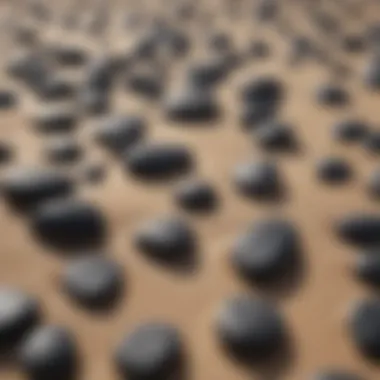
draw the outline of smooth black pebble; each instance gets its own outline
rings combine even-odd
[[[54,107],[52,108],[47,108],[43,109],[41,113],[36,116],[34,122],[35,129],[39,132],[44,134],[57,133],[65,133],[72,132],[76,126],[78,119],[76,113],[69,109],[63,108]]]
[[[74,184],[67,176],[56,171],[28,168],[12,169],[2,180],[1,185],[1,191],[4,197],[9,204],[14,207],[21,210],[37,206],[39,204],[55,198],[59,198],[69,196],[72,192],[74,188]]]
[[[254,103],[250,104],[244,104],[240,116],[240,122],[244,129],[249,131],[257,129],[261,125],[270,121],[276,118],[277,112],[277,107],[272,105],[271,103]]]
[[[243,87],[241,91],[241,96],[244,103],[249,104],[256,104],[264,106],[270,106],[274,107],[278,105],[283,100],[284,96],[284,87],[282,83],[278,78],[266,76],[262,76],[248,81]]]
[[[253,161],[240,164],[236,166],[233,177],[233,180],[238,191],[243,194],[250,197],[262,199],[272,199],[280,194],[282,187],[280,176],[277,167],[274,163],[267,161]]]
[[[183,355],[183,345],[179,334],[175,327],[169,324],[161,322],[151,322],[139,326],[125,337],[119,345],[115,353],[115,361],[118,368],[123,377],[132,380],[164,380],[174,378],[178,375]]]
[[[110,308],[121,294],[123,283],[123,274],[121,268],[118,264],[107,258],[95,256],[87,256],[71,261],[67,266],[62,274],[61,281],[64,291],[74,300],[81,305],[91,308]]]
[[[335,139],[339,141],[346,142],[355,142],[364,139],[368,132],[369,132],[369,128],[368,124],[361,120],[353,119],[344,119],[334,124],[332,130],[332,134]]]
[[[32,229],[36,236],[45,243],[60,249],[75,250],[85,249],[89,247],[97,246],[103,243],[106,236],[106,222],[102,213],[94,206],[88,203],[69,199],[67,200],[58,200],[50,202],[38,208],[32,216]]]
[[[222,344],[232,355],[242,359],[257,360],[265,359],[274,356],[284,343],[286,334],[283,320],[277,309],[269,302],[263,299],[243,294],[226,299],[222,304],[217,316],[216,323],[216,327],[218,338]]]
[[[174,196],[177,204],[182,208],[188,211],[193,212],[205,212],[213,210],[217,204],[217,196],[215,191],[213,187],[208,183],[204,181],[200,180],[188,180],[178,185],[178,186],[175,190]]]
[[[211,122],[216,120],[220,116],[221,111],[213,91],[197,87],[193,85],[187,85],[182,90],[172,94],[167,98],[164,105],[164,109],[168,119],[173,121],[194,123],[199,122]]]
[[[157,180],[170,178],[187,172],[192,168],[193,160],[191,153],[185,146],[171,143],[152,143],[138,145],[126,153],[125,158],[125,163],[128,170],[137,177],[148,180]]]
[[[2,286],[0,290],[0,351],[12,350],[25,336],[30,330],[34,328],[41,318],[41,313],[40,306],[36,299],[30,295],[19,290]]]
[[[316,99],[318,103],[325,106],[334,107],[339,107],[347,105],[350,101],[350,97],[348,92],[344,88],[337,84],[327,83],[328,84],[323,84],[318,87],[316,91]]]
[[[18,356],[18,360],[23,371],[28,375],[31,380],[49,380],[53,379],[62,380],[73,380],[76,373],[77,367],[77,353],[76,344],[73,336],[65,327],[50,325],[39,327],[30,333],[20,348]]]
[[[345,183],[353,174],[350,166],[348,162],[341,158],[337,157],[329,157],[321,159],[317,164],[317,168],[316,169],[317,173],[317,177],[322,181],[326,183],[333,184],[338,184]]]
[[[95,134],[95,137],[98,142],[115,153],[121,153],[130,148],[142,140],[145,134],[146,128],[145,122],[142,118],[135,116],[111,116],[105,118],[100,124]]]
[[[76,45],[55,44],[49,48],[49,53],[52,59],[58,64],[64,66],[81,66],[85,64],[89,58],[87,50],[83,47]]]
[[[293,130],[291,126],[285,123],[273,121],[272,122],[262,123],[254,132],[254,136],[258,143],[263,149],[270,150],[277,150],[281,151],[291,149],[295,147],[296,141],[295,135]]]
[[[354,306],[349,319],[349,328],[352,339],[357,348],[362,354],[371,359],[380,359],[380,299],[376,298],[370,298],[358,301]]]
[[[354,213],[343,216],[336,222],[336,232],[342,239],[350,243],[360,246],[377,246],[380,242],[380,215],[373,213],[359,213]]]
[[[54,139],[46,144],[45,149],[45,154],[46,158],[50,163],[59,165],[64,164],[73,164],[78,162],[83,156],[83,151],[80,145],[71,137],[62,136]]]
[[[231,261],[236,270],[245,278],[254,281],[265,281],[276,280],[281,278],[294,268],[297,257],[299,253],[299,241],[296,230],[291,223],[281,220],[267,220],[258,222],[253,225],[237,239],[232,250]]]
[[[191,228],[185,221],[175,217],[162,217],[147,222],[140,227],[136,233],[134,240],[136,245],[142,252],[159,260],[166,261],[181,261],[184,256],[191,255],[196,247],[196,239],[194,231]]]
[[[355,275],[360,279],[366,283],[372,286],[376,287],[380,286],[380,257],[379,252],[375,251],[369,251],[365,252],[358,257],[355,263],[354,270]]]

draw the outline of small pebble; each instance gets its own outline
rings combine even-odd
[[[370,298],[358,301],[354,306],[349,319],[349,328],[352,339],[358,350],[368,357],[374,359],[380,359],[380,300],[376,298]]]
[[[235,296],[227,299],[223,302],[217,315],[216,326],[217,334],[223,346],[234,355],[240,357],[249,359],[250,361],[270,357],[276,353],[284,343],[285,335],[285,327],[281,316],[274,305],[265,300],[244,294]]]
[[[73,251],[101,245],[106,237],[106,222],[104,217],[100,210],[88,203],[69,199],[67,200],[58,200],[45,204],[38,208],[32,216],[31,224],[32,230],[36,236],[43,242],[59,249],[71,250]]]
[[[97,184],[99,183],[105,178],[106,174],[106,168],[100,163],[93,162],[95,163],[90,163],[86,165],[83,169],[81,173],[81,179],[85,182],[92,184]]]
[[[375,251],[370,251],[360,255],[355,263],[354,272],[357,277],[361,280],[370,285],[376,287],[380,286],[380,257],[379,252]]]
[[[364,147],[368,152],[377,154],[380,153],[380,132],[378,129],[377,131],[373,131],[367,134],[363,141]]]
[[[12,206],[18,209],[28,209],[55,198],[59,198],[68,196],[72,193],[74,186],[73,182],[66,176],[55,171],[21,167],[10,171],[2,180],[1,191],[7,202]]]
[[[371,90],[376,91],[380,89],[380,59],[376,54],[376,56],[370,59],[364,69],[363,78],[364,83],[367,87],[367,88]]]
[[[8,110],[13,108],[17,105],[18,101],[18,97],[15,92],[5,89],[0,89],[0,110]]]
[[[22,291],[2,286],[0,290],[0,352],[11,349],[22,340],[29,331],[32,330],[39,321],[41,317],[40,307],[39,304],[35,298]]]
[[[53,164],[73,164],[78,162],[82,157],[84,152],[81,147],[74,139],[70,137],[63,136],[52,140],[45,146],[45,154],[48,161]]]
[[[193,159],[191,153],[185,146],[171,143],[153,143],[138,145],[125,154],[125,164],[128,170],[134,175],[142,179],[151,180],[157,180],[170,178],[189,171],[193,164]]]
[[[84,113],[91,116],[95,116],[107,113],[110,109],[110,98],[107,92],[102,90],[92,89],[84,89],[79,95],[79,103],[81,108]]]
[[[352,177],[352,171],[348,163],[344,159],[337,157],[328,157],[319,161],[316,169],[317,173],[317,177],[322,181],[326,183],[333,184],[339,184],[344,183]]]
[[[213,92],[200,88],[192,86],[189,86],[176,93],[170,95],[166,100],[164,106],[165,112],[169,120],[183,123],[186,122],[192,123],[201,122],[211,122],[216,120],[220,115],[221,111]]]
[[[240,236],[235,242],[231,257],[232,263],[236,270],[246,278],[255,281],[268,281],[282,277],[293,269],[299,250],[299,242],[295,228],[288,222],[280,220],[269,220],[256,223]]]
[[[176,329],[172,326],[166,323],[158,322],[152,322],[143,324],[139,326],[124,338],[116,350],[115,357],[116,364],[123,377],[132,380],[160,380],[176,378],[182,357],[183,351],[181,339]]]
[[[89,58],[86,49],[78,45],[69,45],[58,43],[50,47],[49,52],[53,60],[58,64],[64,66],[81,66],[85,64]]]
[[[165,261],[172,260],[174,261],[179,260],[183,257],[193,253],[196,243],[194,233],[188,224],[184,221],[174,217],[163,217],[148,222],[142,225],[135,235],[135,243],[138,249],[144,253],[157,259]]]
[[[72,132],[76,126],[78,121],[77,116],[72,110],[60,107],[51,107],[47,108],[44,108],[40,114],[36,115],[34,122],[35,129],[39,132],[44,134],[55,133],[65,133]]]
[[[123,284],[123,278],[121,268],[114,262],[109,259],[101,257],[82,257],[72,261],[67,265],[61,278],[61,282],[64,290],[71,298],[81,305],[92,308],[100,308],[109,307],[114,304],[121,293],[121,288]]]
[[[249,104],[257,104],[261,106],[270,106],[275,107],[283,100],[284,96],[284,90],[283,85],[279,79],[272,77],[262,76],[249,81],[247,83],[243,88],[241,92],[242,99],[244,103]]]
[[[162,74],[152,69],[153,70],[144,70],[136,71],[130,74],[127,78],[127,88],[137,95],[144,97],[148,99],[158,99],[162,95],[164,88],[164,84]]]
[[[332,107],[339,107],[347,105],[350,101],[350,97],[348,92],[340,86],[336,84],[330,83],[326,83],[328,84],[323,84],[318,87],[316,93],[316,98],[317,102],[321,105]]]
[[[342,42],[341,42],[343,50],[347,52],[348,53],[357,53],[361,52],[365,49],[366,45],[366,42],[364,38],[359,34],[347,34],[342,37]]]
[[[133,116],[110,116],[103,119],[95,134],[95,137],[98,142],[115,153],[121,153],[132,147],[141,141],[145,134],[146,126],[144,121],[141,117]]]
[[[269,57],[271,53],[270,45],[266,42],[261,40],[255,40],[250,43],[248,54],[254,59],[263,59]]]
[[[284,150],[289,149],[294,147],[295,143],[295,138],[293,130],[290,126],[284,123],[275,121],[271,122],[264,123],[254,132],[254,136],[258,143],[261,147],[267,150]]]
[[[369,213],[359,213],[354,213],[344,216],[336,223],[336,232],[343,240],[355,245],[364,246],[377,246],[380,242],[380,215]]]
[[[39,327],[27,336],[20,349],[18,360],[22,369],[31,380],[49,380],[53,379],[60,380],[73,380],[76,373],[77,367],[77,350],[73,335],[64,327],[49,325]]]
[[[195,212],[206,212],[211,210],[215,208],[217,201],[217,197],[215,192],[212,186],[208,183],[204,181],[200,180],[188,180],[179,185],[175,190],[175,199],[177,204],[182,208],[188,211]]]
[[[8,163],[11,162],[15,155],[14,148],[8,143],[4,141],[0,141],[0,165],[3,165]]]
[[[257,128],[261,125],[270,121],[276,118],[277,112],[277,107],[273,106],[270,104],[252,103],[254,104],[248,104],[243,106],[243,109],[240,116],[240,121],[245,130],[253,130]]]
[[[369,126],[363,121],[354,119],[345,119],[340,121],[333,125],[332,132],[334,138],[339,141],[346,142],[353,142],[361,140],[366,136],[369,130]]]
[[[271,199],[274,197],[278,196],[281,189],[281,184],[280,175],[278,172],[277,166],[271,162],[264,161],[260,162],[253,161],[240,164],[235,168],[233,180],[238,191],[243,194],[250,197],[264,199]]]

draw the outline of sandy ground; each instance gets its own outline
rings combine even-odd
[[[90,133],[94,120],[84,120],[77,136],[86,148],[87,157],[101,160],[107,164],[107,178],[101,185],[78,187],[77,197],[94,201],[106,215],[109,225],[109,234],[105,252],[124,268],[126,280],[125,294],[117,308],[106,315],[97,315],[78,308],[59,290],[58,277],[67,258],[51,251],[32,239],[26,220],[10,211],[4,203],[0,204],[0,283],[15,286],[34,294],[42,301],[46,323],[62,324],[70,328],[76,336],[83,362],[80,380],[112,380],[118,378],[112,359],[113,352],[123,335],[142,322],[158,319],[174,323],[183,335],[189,354],[189,380],[227,379],[231,380],[254,379],[306,379],[308,374],[325,367],[346,368],[373,380],[379,378],[377,368],[363,359],[357,352],[348,333],[346,318],[352,302],[370,293],[351,274],[355,250],[339,242],[332,230],[334,220],[351,211],[379,209],[379,205],[368,197],[365,188],[368,175],[377,164],[378,158],[371,156],[360,147],[339,145],[331,140],[330,127],[338,119],[351,114],[378,124],[379,94],[367,94],[357,76],[346,84],[352,91],[353,102],[351,108],[332,111],[315,106],[313,102],[313,88],[327,77],[320,66],[312,65],[289,69],[284,55],[285,46],[270,29],[264,35],[272,42],[273,60],[249,65],[222,85],[219,96],[226,115],[215,126],[185,127],[168,122],[157,105],[135,100],[125,94],[115,96],[115,112],[142,112],[148,120],[150,139],[180,142],[190,146],[196,158],[196,173],[216,186],[222,201],[220,209],[209,217],[186,216],[199,234],[200,246],[197,263],[187,272],[176,272],[147,261],[133,248],[132,237],[137,227],[145,220],[170,213],[181,213],[172,202],[173,183],[147,186],[128,176],[123,170],[122,165],[94,144]],[[279,156],[278,162],[287,188],[287,199],[282,204],[268,205],[244,199],[235,192],[231,180],[232,169],[238,162],[263,155],[249,136],[241,131],[238,121],[238,89],[244,79],[260,73],[278,74],[287,85],[288,95],[282,114],[284,119],[294,124],[302,148],[297,153]],[[267,295],[277,303],[288,324],[292,342],[289,354],[279,363],[252,371],[233,362],[218,348],[213,328],[213,321],[220,302],[228,296],[241,291]],[[232,243],[237,235],[252,221],[272,214],[289,218],[299,229],[303,242],[304,264],[294,281],[270,292],[244,284],[231,269],[228,259]],[[19,111],[1,114],[0,119],[0,138],[12,142],[17,149],[17,159],[13,166],[41,164],[43,138],[34,134],[29,116],[37,104],[25,94]],[[328,153],[348,158],[355,174],[349,184],[339,187],[322,186],[315,178],[314,163]],[[3,363],[0,367],[0,380],[17,380],[23,378],[14,366]],[[244,24],[233,27],[238,39],[243,40],[252,33]],[[124,36],[110,38],[118,46],[123,46]],[[62,36],[62,31],[52,31],[52,37]],[[353,66],[360,68],[362,63],[359,57]],[[76,40],[76,34],[72,33],[66,38]]]

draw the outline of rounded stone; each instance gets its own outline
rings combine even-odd
[[[48,380],[52,379],[63,380],[69,380],[74,379],[74,375],[76,374],[77,360],[76,344],[72,335],[66,328],[52,325],[40,327],[31,332],[21,346],[18,356],[18,360],[23,371],[28,375],[31,380]]]
[[[132,147],[142,140],[145,134],[146,126],[144,121],[142,118],[135,116],[110,116],[102,120],[95,134],[95,137],[98,142],[115,153],[121,153]]]
[[[186,222],[176,217],[162,217],[147,222],[139,228],[134,238],[137,248],[144,253],[155,258],[163,260],[177,260],[194,252],[196,241],[195,234]]]
[[[13,108],[17,105],[18,101],[18,97],[14,91],[6,89],[0,89],[0,110],[8,110]]]
[[[182,357],[183,351],[181,339],[176,329],[172,326],[166,323],[158,322],[151,322],[139,326],[125,337],[117,349],[115,355],[116,364],[121,374],[126,378],[133,380],[162,380],[171,378],[176,375],[179,368]]]
[[[187,180],[179,185],[175,190],[175,199],[177,204],[182,208],[188,211],[197,212],[202,212],[209,211],[215,207],[217,202],[216,194],[212,186],[206,182],[201,180]]]
[[[40,114],[36,115],[34,122],[35,129],[39,132],[44,134],[57,133],[67,133],[73,131],[77,124],[77,115],[72,110],[60,107],[50,107],[48,108],[44,108]]]
[[[65,175],[55,171],[45,170],[25,167],[12,170],[3,178],[1,185],[1,192],[8,203],[12,206],[18,209],[26,209],[34,207],[42,203],[52,199],[65,197],[71,194],[74,186],[71,180]]]
[[[40,306],[35,298],[19,290],[2,286],[0,290],[0,351],[6,351],[14,348],[25,336],[28,332],[34,328],[41,318]]]
[[[47,159],[50,163],[59,165],[64,164],[73,164],[78,162],[82,157],[84,152],[81,147],[74,139],[70,137],[63,136],[57,138],[50,141],[46,145],[45,150],[45,154]]]
[[[267,281],[279,279],[293,269],[299,250],[299,243],[297,234],[294,227],[288,222],[281,220],[266,220],[257,222],[251,226],[248,230],[239,236],[234,245],[231,258],[232,263],[236,270],[244,277],[253,281]]]
[[[81,305],[92,308],[100,308],[109,307],[113,305],[121,293],[123,282],[123,276],[122,271],[118,264],[106,258],[89,256],[77,259],[70,262],[65,269],[61,278],[61,282],[64,290],[71,298]]]
[[[379,154],[380,152],[380,131],[373,131],[369,133],[368,133],[364,139],[363,142],[365,150],[371,153],[375,154]]]
[[[281,316],[274,306],[269,301],[243,294],[234,296],[223,301],[216,320],[216,329],[219,340],[226,349],[234,355],[240,357],[255,360],[266,358],[275,354],[283,344],[285,339],[285,328],[283,320]]]
[[[59,200],[53,201],[39,207],[34,213],[31,221],[32,229],[35,235],[46,244],[62,249],[79,250],[100,245],[104,242],[106,231],[106,224],[103,214],[91,204],[74,200],[69,199],[65,200]]]
[[[258,129],[254,131],[254,136],[258,143],[261,147],[267,150],[282,150],[291,148],[295,143],[295,138],[293,130],[288,124],[280,122],[273,121],[261,124]]]
[[[376,298],[370,298],[358,301],[354,306],[349,319],[349,324],[350,334],[353,341],[358,350],[364,355],[370,358],[376,359],[380,359],[380,301]]]
[[[339,141],[346,142],[355,142],[364,139],[368,132],[369,132],[369,128],[368,124],[361,120],[353,119],[345,119],[340,121],[339,121],[333,125],[332,132],[334,138]]]
[[[361,280],[370,285],[376,287],[380,286],[380,256],[378,252],[369,251],[364,253],[359,256],[355,263],[354,270],[355,275]]]
[[[338,184],[346,182],[352,176],[352,172],[351,168],[348,163],[344,159],[337,157],[328,157],[321,160],[317,163],[317,176],[321,181],[332,184]]]
[[[316,91],[316,98],[317,102],[321,105],[332,107],[339,107],[347,105],[350,101],[350,97],[348,92],[342,87],[337,84],[331,83],[327,83],[319,86]]]
[[[281,182],[277,167],[274,163],[267,161],[253,161],[240,164],[235,168],[233,180],[238,191],[244,195],[256,198],[272,198],[278,195],[281,188]]]
[[[271,105],[274,106],[279,104],[282,100],[284,96],[284,90],[283,85],[280,80],[274,77],[262,76],[248,81],[246,85],[242,89],[241,94],[243,102],[249,104]]]
[[[125,154],[125,163],[127,168],[131,173],[139,178],[150,180],[157,180],[170,178],[186,172],[190,169],[193,163],[192,157],[188,149],[184,146],[171,143],[153,143],[138,145]]]

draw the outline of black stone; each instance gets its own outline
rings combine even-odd
[[[369,131],[369,127],[364,121],[353,119],[344,119],[333,125],[332,132],[334,138],[339,141],[346,142],[353,142],[364,139]]]
[[[293,269],[299,249],[299,243],[296,231],[292,225],[288,222],[280,220],[269,220],[258,222],[253,225],[237,239],[233,247],[231,259],[233,265],[238,272],[246,278],[253,281],[267,281],[279,279]]]
[[[350,334],[358,350],[368,357],[374,359],[380,359],[380,300],[376,298],[371,298],[358,301],[352,311],[349,321]]]
[[[260,1],[259,1],[255,10],[255,18],[259,21],[266,22],[273,21],[276,17],[278,13],[279,9],[277,0],[262,0]]]
[[[356,245],[363,246],[367,246],[378,245],[380,242],[380,215],[369,213],[368,214],[362,213],[356,213],[354,214],[349,214],[341,218],[338,222],[336,226],[336,230],[339,236],[348,242]]]
[[[3,165],[10,162],[14,156],[14,149],[10,144],[3,141],[0,141],[0,165]]]
[[[18,209],[26,209],[34,207],[39,204],[55,198],[65,197],[71,194],[73,190],[73,182],[65,175],[54,171],[29,168],[19,168],[11,171],[3,178],[1,186],[2,193],[6,201],[14,207]]]
[[[125,164],[127,168],[131,173],[140,178],[150,180],[157,180],[170,178],[189,171],[193,164],[193,160],[189,150],[185,146],[171,143],[152,143],[150,144],[141,144],[128,151],[125,157]]]
[[[74,300],[79,304],[91,308],[103,308],[112,306],[121,294],[123,283],[123,276],[121,268],[114,262],[109,259],[95,256],[83,257],[69,263],[65,269],[61,279],[62,285],[65,292]]]
[[[203,88],[211,88],[220,83],[226,76],[228,72],[225,62],[221,57],[211,57],[202,61],[195,62],[189,69],[187,74],[189,81],[196,86],[199,86]]]
[[[265,359],[274,355],[280,348],[283,344],[285,339],[285,327],[281,316],[274,305],[262,299],[249,296],[244,294],[235,296],[225,300],[222,305],[217,316],[216,327],[218,337],[224,347],[235,356],[243,358],[248,358],[252,360]]]
[[[85,249],[91,247],[97,246],[103,243],[106,236],[106,224],[103,214],[96,208],[90,204],[84,202],[72,200],[58,200],[46,204],[39,207],[33,215],[31,223],[33,232],[42,242],[60,249],[75,250]]]
[[[163,380],[172,378],[176,376],[180,365],[183,353],[182,343],[179,334],[175,328],[167,323],[157,322],[142,324],[126,336],[116,350],[115,357],[116,364],[123,377],[133,380]]]
[[[85,114],[93,115],[97,115],[104,114],[108,112],[110,108],[110,98],[107,92],[100,90],[88,88],[80,92],[79,98],[79,102],[81,107]]]
[[[49,53],[52,59],[58,64],[64,66],[80,66],[85,64],[89,58],[88,53],[86,49],[80,46],[72,45],[56,44],[50,47]]]
[[[334,107],[339,107],[347,105],[350,101],[350,97],[348,92],[342,87],[337,84],[327,83],[328,84],[323,84],[318,87],[316,93],[316,99],[318,103],[325,106]]]
[[[270,104],[263,103],[255,103],[249,104],[244,105],[241,113],[240,120],[243,127],[248,130],[256,129],[258,127],[262,124],[267,122],[275,118],[277,114],[277,107]]]
[[[90,62],[86,70],[85,79],[85,87],[90,90],[95,91],[105,92],[109,92],[112,88],[117,71],[118,71],[114,64],[112,57],[107,56],[94,59]]]
[[[358,53],[363,51],[366,47],[366,43],[365,39],[362,35],[358,34],[347,34],[342,37],[342,49],[348,53]]]
[[[73,98],[77,91],[75,83],[63,77],[57,76],[52,76],[49,78],[47,78],[44,84],[38,87],[37,92],[38,96],[42,99],[46,101],[53,101],[64,100]]]
[[[142,140],[145,134],[146,128],[145,122],[141,117],[133,116],[111,116],[104,119],[100,124],[96,132],[95,137],[98,142],[115,153],[119,153],[123,152],[127,149],[132,147]]]
[[[373,131],[369,133],[366,136],[363,141],[364,147],[368,152],[377,154],[380,153],[380,131]]]
[[[221,112],[215,96],[213,92],[204,89],[189,85],[180,91],[171,95],[166,101],[164,107],[167,118],[173,121],[185,123],[207,122],[215,121],[220,116]]]
[[[247,104],[255,104],[274,107],[278,105],[282,100],[284,96],[284,90],[283,85],[279,79],[273,77],[263,76],[249,81],[243,88],[241,94],[243,102]]]
[[[142,70],[133,72],[128,76],[127,81],[127,87],[134,93],[145,98],[154,100],[160,97],[163,92],[164,88],[164,84],[162,74],[152,69],[153,70]]]
[[[17,105],[18,101],[18,97],[16,93],[11,90],[4,89],[0,89],[0,110],[8,110],[13,108]]]
[[[322,181],[326,183],[334,184],[338,184],[346,182],[352,175],[352,171],[350,165],[344,159],[337,157],[328,157],[323,159],[318,162],[316,172],[317,170],[317,177]]]
[[[37,115],[34,121],[35,128],[38,132],[46,134],[55,133],[63,133],[72,132],[76,126],[78,121],[77,116],[74,112],[69,109],[63,108],[54,107],[52,108],[47,108],[43,109],[41,113]]]
[[[271,50],[269,45],[267,42],[260,40],[255,40],[250,43],[248,54],[254,59],[260,59],[267,58],[271,54]]]
[[[343,370],[339,370],[331,369],[332,370],[327,370],[321,371],[313,375],[314,376],[310,379],[313,380],[363,380],[363,378],[351,372],[348,372]]]
[[[81,159],[83,155],[83,151],[81,147],[73,138],[69,137],[62,136],[51,141],[46,145],[45,153],[47,160],[53,164],[70,164],[77,163]]]
[[[139,250],[148,255],[162,261],[179,261],[182,257],[187,256],[193,253],[196,243],[194,233],[186,222],[178,218],[170,217],[163,217],[145,223],[137,232],[135,238],[135,243]]]
[[[188,180],[178,186],[175,191],[175,199],[178,205],[182,208],[188,211],[197,212],[202,212],[209,211],[215,208],[217,201],[217,197],[215,192],[212,186],[206,182],[199,180]]]
[[[368,181],[368,186],[367,184],[369,195],[375,198],[380,198],[380,169],[378,168],[372,172]]]
[[[21,291],[3,286],[0,290],[0,352],[9,350],[14,348],[25,336],[39,321],[41,317],[40,307],[39,304],[35,298]]]
[[[32,380],[48,380],[52,379],[63,380],[69,380],[73,379],[77,368],[77,353],[75,341],[73,336],[66,328],[58,326],[49,325],[37,328],[27,337],[20,349],[18,360],[22,369],[28,376]]]
[[[281,191],[281,184],[280,175],[278,172],[277,166],[271,162],[262,161],[264,162],[248,162],[238,165],[235,169],[233,180],[238,191],[243,194],[250,197],[262,199],[271,199],[278,196]]]
[[[259,145],[263,148],[267,150],[286,150],[294,147],[295,143],[295,138],[293,130],[290,126],[284,123],[275,121],[261,124],[261,125],[258,129],[254,131],[254,135]]]
[[[359,256],[355,263],[354,271],[357,277],[368,284],[376,287],[380,286],[380,256],[378,252],[370,251]]]
[[[371,58],[367,64],[364,70],[363,76],[364,84],[371,90],[372,90],[376,91],[380,89],[380,58],[376,55],[376,56]]]

